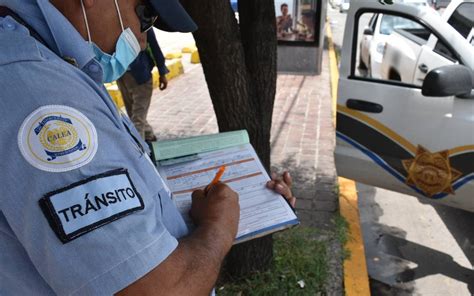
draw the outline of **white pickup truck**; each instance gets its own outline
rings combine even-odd
[[[438,67],[446,65],[457,64],[461,59],[465,65],[474,69],[474,47],[472,46],[474,33],[474,0],[454,0],[447,8],[441,17],[435,17],[429,18],[430,21],[423,25],[413,21],[393,16],[395,23],[397,19],[403,20],[386,41],[381,68],[381,78],[409,83],[421,86],[427,73],[431,70]],[[435,35],[430,33],[429,28],[437,28],[443,26],[451,26],[459,32],[450,36],[442,36],[449,39],[449,43],[452,48],[452,50],[439,41]],[[428,9],[421,13],[436,13]]]

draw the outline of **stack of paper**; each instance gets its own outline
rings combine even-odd
[[[153,151],[158,170],[172,192],[173,200],[188,224],[192,224],[188,215],[191,205],[191,195],[194,190],[206,187],[214,177],[217,171],[222,165],[226,165],[226,170],[221,180],[239,194],[239,201],[241,210],[239,228],[235,243],[242,242],[300,224],[293,210],[282,196],[266,188],[266,184],[270,179],[255,151],[251,145],[246,131],[238,131],[197,137],[153,143]]]

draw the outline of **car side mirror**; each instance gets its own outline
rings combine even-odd
[[[449,66],[444,66],[434,69],[427,74],[422,85],[422,93],[424,96],[433,97],[456,96],[462,98],[470,98],[473,87],[474,76],[470,68],[460,65],[447,65]]]
[[[368,35],[373,36],[374,34],[373,30],[369,27],[366,27],[363,32],[363,35]]]

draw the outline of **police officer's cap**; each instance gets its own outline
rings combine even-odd
[[[197,26],[182,6],[178,0],[149,0],[156,13],[158,17],[157,21],[154,24],[155,27],[162,30],[172,32],[192,32],[197,30]]]

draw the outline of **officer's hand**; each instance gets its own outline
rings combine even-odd
[[[296,197],[294,197],[291,190],[292,184],[292,179],[289,172],[285,171],[280,177],[278,176],[274,173],[272,173],[272,180],[266,183],[268,188],[273,190],[285,197],[292,206],[293,207],[295,207],[296,201]]]
[[[167,88],[168,82],[168,81],[165,75],[160,75],[159,78],[159,89],[161,90],[165,90]]]
[[[203,190],[197,190],[192,193],[192,205],[190,215],[194,223],[198,226],[210,226],[217,227],[232,238],[232,242],[236,237],[238,228],[238,224],[240,216],[240,208],[238,200],[238,194],[235,192],[228,186],[222,183],[219,183],[210,187],[207,193]]]

